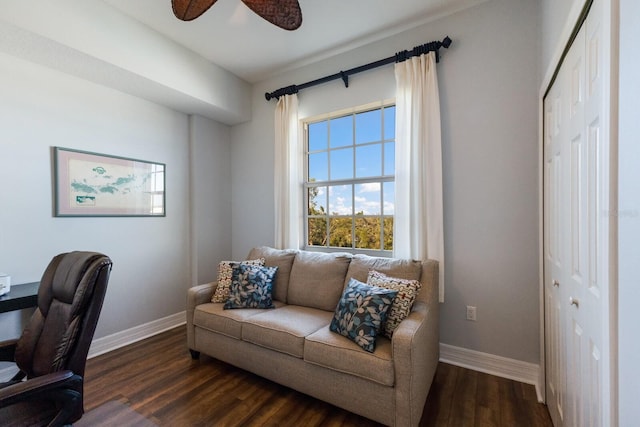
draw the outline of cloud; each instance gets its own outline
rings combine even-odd
[[[359,196],[355,196],[355,212],[361,212],[365,215],[379,215],[381,209],[379,197],[379,191],[375,198],[370,198]]]
[[[381,187],[379,183],[365,183],[359,185],[359,194],[366,193],[376,192],[380,192]]]
[[[330,214],[347,215],[352,215],[352,209],[351,204],[349,199],[348,203],[347,198],[338,196],[330,198],[329,212]],[[346,201],[348,205],[344,205]]]
[[[357,185],[357,193],[353,197],[354,209],[352,210],[352,202],[350,186],[328,186],[329,198],[329,207],[328,211],[330,214],[347,215],[351,215],[355,212],[361,212],[365,215],[380,215],[382,208],[385,215],[394,215],[394,203],[386,200],[381,207],[380,196],[381,187],[380,183],[366,183]]]

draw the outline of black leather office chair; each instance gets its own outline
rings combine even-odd
[[[80,419],[83,413],[83,379],[87,356],[102,306],[113,261],[101,253],[78,251],[56,255],[46,269],[41,280],[38,295],[38,306],[19,339],[0,343],[0,361],[14,361],[20,370],[10,381],[0,384],[0,425],[57,426],[70,424]]]

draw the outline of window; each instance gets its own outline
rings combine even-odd
[[[365,252],[374,251],[379,254],[393,250],[394,192],[395,106],[388,103],[378,103],[375,107],[371,106],[360,108],[348,113],[334,113],[321,118],[311,119],[305,122],[305,155],[306,159],[305,182],[305,231],[307,248],[339,248]]]

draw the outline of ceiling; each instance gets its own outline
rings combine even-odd
[[[313,62],[403,31],[437,18],[480,3],[486,0],[299,0],[303,16],[302,26],[294,31],[283,30],[267,22],[254,13],[239,0],[219,0],[206,12],[194,21],[184,22],[177,19],[173,14],[170,0],[102,0],[117,9],[250,83],[261,81],[279,71]]]

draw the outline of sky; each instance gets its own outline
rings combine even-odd
[[[395,105],[383,109],[378,109],[309,124],[309,177],[318,182],[330,180],[363,179],[385,175],[394,175]],[[358,212],[362,211],[366,215],[394,215],[394,198],[393,183],[365,182],[353,185],[336,185],[320,187],[316,202],[327,210],[327,192],[328,196],[328,212],[344,215],[352,215],[353,211]]]

